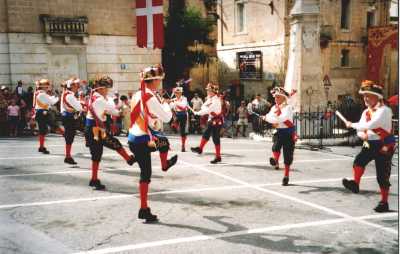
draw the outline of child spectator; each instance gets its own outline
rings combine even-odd
[[[9,133],[10,137],[17,137],[19,119],[20,115],[20,108],[16,103],[15,99],[12,99],[11,101],[11,105],[8,106],[7,111],[7,117],[9,124]]]

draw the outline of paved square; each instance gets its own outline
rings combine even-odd
[[[207,144],[205,153],[199,156],[190,152],[183,153],[179,152],[179,137],[171,136],[172,150],[169,154],[179,154],[178,164],[166,173],[161,171],[158,153],[153,153],[153,176],[150,188],[150,206],[160,219],[159,224],[144,224],[136,218],[139,205],[137,189],[139,170],[137,164],[129,166],[113,151],[105,149],[104,158],[101,164],[100,178],[107,187],[107,191],[94,191],[87,185],[90,177],[90,156],[81,136],[77,137],[73,147],[73,155],[79,166],[71,166],[63,163],[64,141],[60,136],[49,136],[46,143],[51,155],[38,154],[36,138],[0,139],[0,253],[207,253],[398,253],[398,156],[393,159],[391,182],[392,186],[389,201],[392,212],[383,214],[376,213],[372,210],[380,199],[379,188],[376,181],[374,162],[369,165],[362,180],[360,194],[352,194],[341,186],[342,177],[351,177],[353,157],[361,148],[333,147],[318,151],[296,149],[294,163],[290,178],[290,186],[281,186],[283,172],[275,170],[267,164],[272,143],[252,141],[247,139],[222,139],[222,153],[223,163],[216,165],[209,164],[214,152],[212,142]],[[200,136],[189,136],[188,146],[197,146]],[[127,138],[120,138],[123,144]]]

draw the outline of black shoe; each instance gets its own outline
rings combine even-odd
[[[359,193],[359,187],[357,183],[353,180],[347,180],[345,177],[342,181],[343,186],[347,189],[353,192],[354,193]]]
[[[42,152],[44,154],[49,154],[50,152],[44,147],[40,147],[38,150],[38,152]]]
[[[287,176],[285,176],[282,181],[282,185],[284,186],[288,186],[289,181],[289,177]]]
[[[221,158],[222,157],[217,157],[215,158],[213,159],[215,160],[210,161],[211,164],[215,164],[222,161]]]
[[[383,201],[379,202],[377,206],[374,209],[376,212],[381,213],[389,212],[389,207],[387,202],[381,202]]]
[[[131,155],[129,160],[127,160],[127,164],[129,165],[133,165],[136,161],[135,157],[132,155]]]
[[[202,154],[202,149],[201,151],[200,147],[193,147],[192,146],[191,151],[195,153]]]
[[[168,171],[168,169],[175,165],[177,163],[178,155],[175,155],[168,160],[167,161],[167,166],[164,170],[164,168],[161,170],[165,171]]]
[[[64,163],[71,164],[72,165],[76,165],[77,163],[77,161],[76,163],[72,157],[67,157],[64,159]]]
[[[181,149],[181,152],[186,152],[185,148],[183,146]]]
[[[272,157],[270,157],[269,161],[271,166],[276,166],[277,164],[276,160]]]
[[[89,186],[94,187],[95,190],[103,190],[105,189],[105,185],[101,184],[100,180],[92,180],[89,182]]]
[[[147,223],[156,222],[158,221],[157,215],[152,214],[150,208],[140,208],[138,215],[138,218],[141,219],[145,219],[146,224]]]

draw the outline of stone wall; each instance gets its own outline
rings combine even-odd
[[[5,33],[0,33],[0,85],[7,85],[11,83],[10,80],[10,59],[9,54],[8,35]]]
[[[286,8],[285,1],[274,1],[274,11],[271,15],[271,9],[268,5],[269,1],[243,1],[245,5],[245,31],[240,33],[236,31],[235,16],[235,6],[234,1],[224,1],[223,10],[223,30],[221,34],[221,23],[219,20],[218,29],[218,39],[217,52],[219,60],[219,79],[222,84],[229,85],[230,81],[239,79],[239,75],[237,63],[237,53],[247,51],[261,51],[263,55],[262,61],[263,71],[263,77],[261,81],[240,80],[244,87],[245,97],[250,97],[258,93],[267,96],[267,87],[271,86],[274,78],[282,79],[282,74],[284,71],[286,62],[285,45],[287,38],[285,39],[287,23],[285,16],[287,12]],[[218,10],[221,16],[220,10]]]
[[[2,33],[6,32],[8,28],[7,19],[7,14],[6,1],[8,0],[0,0],[0,33]]]
[[[18,33],[41,33],[42,29],[39,17],[40,14],[45,14],[57,16],[87,16],[89,20],[89,25],[88,30],[91,35],[127,35],[134,36],[136,31],[135,26],[134,10],[132,8],[135,1],[131,0],[116,0],[112,1],[108,0],[45,0],[0,0],[0,13],[3,8],[1,8],[1,2],[7,2],[9,25],[9,32]]]
[[[224,83],[230,80],[239,78],[237,67],[236,52],[251,50],[263,50],[263,60],[264,78],[273,74],[278,77],[285,73],[287,69],[286,63],[288,56],[290,11],[295,1],[291,0],[287,1],[278,0],[274,1],[275,9],[273,15],[268,5],[269,1],[243,1],[247,7],[246,18],[247,30],[243,33],[235,33],[235,1],[224,1],[223,10],[223,36],[221,36],[221,22],[218,23],[218,45],[217,49],[221,67],[219,79]],[[389,6],[387,1],[376,1],[373,8],[365,1],[352,0],[350,8],[351,13],[349,30],[340,29],[341,7],[341,0],[320,0],[320,17],[321,29],[328,30],[332,38],[327,48],[321,49],[322,75],[329,75],[332,85],[329,91],[327,100],[336,101],[340,95],[346,94],[356,96],[360,82],[365,76],[367,61],[366,57],[367,11],[375,10],[375,25],[385,25],[389,22],[387,13]],[[265,91],[266,86],[271,84],[271,80],[264,80],[260,82],[241,81],[245,84],[245,95],[251,95],[258,91]],[[340,66],[342,49],[348,49],[350,53],[350,64],[346,67]],[[390,70],[390,77],[391,83],[398,79],[393,66]],[[390,58],[386,63],[392,66],[396,62]],[[304,87],[308,86],[305,81],[301,83]],[[321,80],[319,90],[323,85]],[[393,84],[389,87],[392,91]]]
[[[0,0],[0,85],[15,85],[18,80],[23,80],[26,86],[33,85],[34,80],[45,78],[51,79],[57,88],[61,81],[72,76],[78,76],[82,78],[92,79],[97,75],[109,75],[114,79],[115,89],[123,93],[137,89],[139,85],[139,71],[149,65],[153,65],[161,62],[161,54],[160,50],[141,49],[136,46],[136,35],[134,7],[135,0],[50,0]],[[42,25],[39,19],[40,14],[71,17],[78,16],[87,16],[89,21],[88,26],[88,36],[87,44],[83,44],[81,39],[71,38],[70,44],[65,44],[62,38],[53,37],[52,43],[48,44],[45,39]]]
[[[10,56],[11,82],[13,85],[19,80],[23,80],[25,84],[33,84],[33,81],[41,78],[48,77],[54,82],[55,86],[59,85],[61,81],[71,76],[77,76],[84,78],[92,79],[97,75],[109,75],[115,80],[115,89],[125,92],[137,89],[139,85],[139,74],[140,70],[149,65],[153,65],[161,61],[159,50],[154,51],[136,47],[136,38],[131,36],[107,36],[93,35],[89,36],[88,45],[82,45],[79,40],[73,41],[68,45],[63,45],[61,41],[54,40],[52,44],[46,44],[45,40],[42,34],[17,33],[9,33],[9,58]],[[0,55],[0,60],[6,61],[7,58]],[[6,45],[2,48],[7,49],[7,44],[0,44],[0,45]],[[1,34],[3,38],[7,38],[6,34]],[[6,69],[2,69],[1,73],[6,73]],[[1,82],[7,83],[6,78]]]

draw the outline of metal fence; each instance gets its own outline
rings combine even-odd
[[[320,140],[321,146],[324,139],[341,139],[341,144],[348,145],[354,145],[361,142],[357,137],[356,130],[346,128],[345,124],[336,116],[335,111],[339,110],[346,119],[352,122],[358,122],[361,116],[364,106],[353,103],[341,104],[333,103],[324,108],[320,107],[315,110],[308,109],[307,111],[298,112],[294,114],[294,123],[298,137],[303,140],[308,140],[315,139]],[[258,134],[264,136],[272,136],[272,126],[260,120]],[[398,119],[393,119],[393,131],[395,135],[398,135]]]

